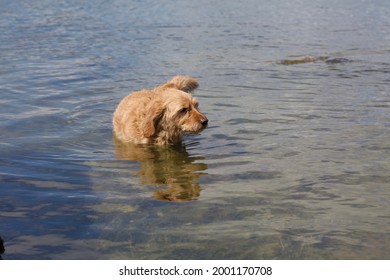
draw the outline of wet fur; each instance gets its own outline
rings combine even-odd
[[[175,76],[172,80],[151,90],[143,90],[132,93],[123,99],[115,110],[113,118],[113,123],[114,133],[117,139],[125,143],[147,144],[168,145],[174,145],[181,142],[183,133],[187,132],[192,133],[196,133],[201,131],[207,126],[208,120],[198,109],[198,102],[193,98],[191,94],[198,86],[198,82],[193,78],[185,76]]]

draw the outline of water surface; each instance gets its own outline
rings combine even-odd
[[[163,1],[18,1],[1,1],[0,8],[0,136],[0,235],[5,243],[4,259],[388,259],[390,255],[390,137],[390,17],[390,4],[385,0],[368,1],[254,1]],[[201,86],[195,93],[200,103],[200,108],[210,120],[208,129],[198,135],[186,138],[183,147],[165,148],[142,146],[123,146],[112,138],[111,117],[116,105],[131,91],[153,87],[168,80],[177,73],[197,77]]]

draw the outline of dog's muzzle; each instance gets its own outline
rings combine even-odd
[[[202,126],[202,128],[206,128],[208,124],[208,120],[205,116],[204,118],[202,118],[201,117],[200,122]]]

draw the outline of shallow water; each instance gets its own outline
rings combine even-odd
[[[385,0],[369,1],[226,1],[217,4],[206,1],[115,1],[1,1],[0,6],[0,109],[0,235],[5,243],[4,259],[390,259],[390,148],[389,144],[390,128],[390,4]],[[186,138],[183,147],[169,148],[122,146],[112,139],[111,115],[119,101],[131,91],[153,87],[168,80],[175,74],[187,74],[198,78],[201,87],[195,93],[200,103],[200,108],[209,118],[209,128],[200,134]]]

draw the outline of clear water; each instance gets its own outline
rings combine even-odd
[[[5,1],[0,1],[0,235],[5,242],[4,259],[390,259],[390,2],[381,0],[214,1],[47,1]],[[186,138],[183,148],[124,147],[112,141],[111,115],[119,101],[131,91],[152,87],[168,80],[177,73],[198,77],[201,87],[196,93],[201,109],[210,120],[210,126],[202,134]],[[321,58],[304,63],[280,63],[298,56]],[[327,62],[323,57],[336,60]]]

